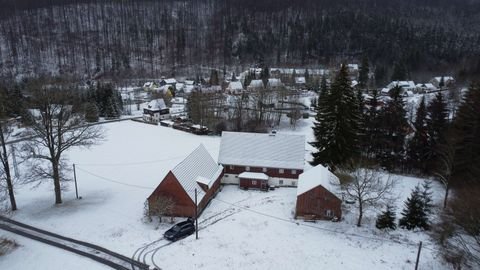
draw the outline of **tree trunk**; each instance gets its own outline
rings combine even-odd
[[[61,204],[62,202],[61,196],[60,179],[59,166],[59,162],[57,161],[52,161],[53,177],[54,184],[55,198],[55,204]]]
[[[357,224],[358,227],[362,226],[361,225],[361,223],[363,215],[363,207],[362,202],[359,202],[359,214]]]
[[[444,201],[443,206],[445,210],[447,206],[449,192],[450,186],[447,182],[445,193]]]
[[[11,210],[13,211],[17,210],[16,200],[15,199],[13,187],[8,159],[7,151],[6,149],[5,140],[3,132],[3,128],[0,121],[0,142],[2,145],[2,150],[4,170],[6,178],[7,185],[11,206]]]

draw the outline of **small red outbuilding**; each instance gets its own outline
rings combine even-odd
[[[341,219],[341,204],[342,202],[336,194],[339,187],[339,179],[326,168],[321,165],[317,165],[299,176],[299,180],[297,189],[296,218],[313,219],[324,219],[328,220],[333,219]]]

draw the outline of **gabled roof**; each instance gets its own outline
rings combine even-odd
[[[165,79],[164,82],[167,84],[172,84],[172,85],[178,82],[176,80],[175,78],[167,78],[169,79]]]
[[[293,169],[304,170],[305,145],[305,138],[303,135],[271,134],[247,133],[241,132],[223,132],[220,145],[219,164],[258,167]]]
[[[321,165],[318,165],[314,167],[301,174],[300,173],[297,189],[297,196],[298,196],[318,186],[322,186],[329,191],[335,194],[339,187],[340,182],[337,176],[332,173],[325,167]]]
[[[150,101],[147,105],[147,109],[153,111],[160,110],[168,108],[167,107],[164,100],[162,99],[157,99]]]
[[[263,81],[261,80],[251,80],[251,81],[248,87],[253,88],[259,88],[263,87]]]
[[[230,82],[228,88],[230,90],[243,90],[243,87],[241,82],[239,81],[233,81],[235,82]]]
[[[194,202],[195,200],[195,189],[197,189],[197,203],[200,203],[205,194],[198,182],[207,185],[209,188],[218,177],[219,177],[223,170],[222,166],[217,164],[202,144],[198,147],[188,156],[173,169],[171,171],[185,191]]]
[[[444,82],[451,81],[452,81],[455,79],[451,76],[443,76]],[[434,77],[434,80],[439,83],[440,82],[442,77],[440,76],[438,77]]]

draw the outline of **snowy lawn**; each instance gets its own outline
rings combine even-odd
[[[337,223],[327,222],[307,223],[293,220],[296,192],[295,188],[284,188],[269,192],[243,191],[234,186],[225,186],[204,212],[199,220],[200,224],[199,241],[191,236],[159,250],[155,255],[154,261],[164,269],[394,269],[413,269],[418,242],[423,240],[427,248],[422,250],[421,269],[441,269],[445,267],[436,255],[426,233],[401,230],[383,234],[374,228],[374,218],[378,209],[367,212],[363,228],[355,227],[355,210],[349,205],[344,209],[344,221]],[[69,152],[70,163],[76,163],[79,192],[83,199],[76,201],[74,185],[70,183],[64,194],[64,204],[53,206],[54,196],[51,183],[46,183],[35,189],[25,185],[17,190],[17,201],[20,210],[13,215],[14,219],[71,237],[91,242],[130,256],[142,245],[157,240],[171,224],[144,223],[142,218],[144,202],[168,171],[202,143],[216,160],[218,154],[220,137],[197,136],[168,128],[127,121],[105,125],[107,141],[88,149],[75,149]],[[104,266],[64,251],[0,231],[0,237],[5,236],[18,242],[21,247],[0,258],[0,269],[109,269]],[[397,191],[399,197],[397,213],[401,211],[404,199],[409,195],[411,190],[421,179],[401,177]],[[308,142],[312,140],[311,129],[312,119],[298,121],[296,130],[291,130],[287,125],[279,132],[305,134]],[[435,184],[436,202],[440,202],[441,190]],[[310,158],[311,146],[306,145],[306,158]]]

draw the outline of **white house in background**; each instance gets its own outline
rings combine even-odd
[[[244,133],[246,132],[223,132],[221,140],[218,162],[223,165],[225,174],[221,183],[230,184],[242,184],[243,187],[250,188],[258,188],[263,189],[267,183],[270,186],[296,186],[299,175],[304,171],[305,145],[305,136],[300,135],[274,134]]]
[[[454,78],[452,76],[438,76],[440,77],[435,77],[430,80],[430,81],[435,87],[440,88],[440,83],[443,77],[444,83],[444,87],[448,87],[453,85],[455,82]]]
[[[243,92],[243,86],[241,82],[239,81],[233,81],[235,82],[230,82],[226,89],[227,92],[233,94],[239,94]]]
[[[170,118],[170,111],[168,107],[166,105],[163,99],[155,99],[157,100],[153,100],[148,103],[146,108],[144,108],[143,116],[143,120],[147,122],[150,122],[157,123],[161,120],[167,119]]]
[[[249,85],[247,86],[247,90],[252,91],[252,90],[256,90],[260,89],[264,87],[263,81],[261,80],[251,80]]]
[[[174,78],[167,78],[169,79],[164,79],[161,81],[161,85],[166,85],[164,84],[173,85],[177,83],[177,80]]]
[[[401,88],[401,93],[399,94],[403,95],[407,92],[409,91],[414,92],[416,91],[416,86],[414,82],[412,81],[392,81],[392,82],[388,84],[385,88],[382,89],[381,93],[384,95],[389,95],[392,89],[398,86],[399,87]]]
[[[304,76],[300,76],[302,77],[295,77],[295,84],[300,85],[304,85],[306,84],[306,80]]]
[[[269,78],[267,83],[267,87],[271,88],[272,89],[277,89],[283,86],[283,84],[280,79],[276,78]]]
[[[438,90],[437,86],[436,88],[432,83],[420,83],[422,84],[417,84],[416,87],[417,92],[421,93],[425,93],[432,92]]]

